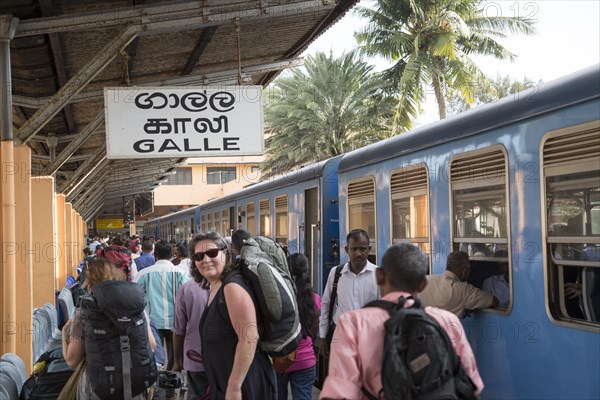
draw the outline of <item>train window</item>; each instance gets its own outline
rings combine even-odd
[[[203,214],[201,214],[201,220],[200,229],[203,233],[207,231],[206,226],[206,216],[203,212]]]
[[[222,210],[222,230],[224,235],[227,236],[229,235],[229,228],[230,230],[229,223],[229,213],[227,209],[223,209],[225,210]]]
[[[220,215],[219,211],[215,211],[214,214],[214,227],[215,225],[214,231],[218,233],[222,233],[221,230],[221,226]]]
[[[501,308],[509,309],[512,290],[512,283],[509,252],[508,217],[509,213],[507,197],[507,165],[505,152],[503,146],[494,146],[483,151],[478,151],[462,154],[453,159],[450,166],[450,173],[452,196],[452,211],[453,215],[452,236],[453,250],[461,250],[467,252],[471,261],[471,271],[468,282],[475,286],[484,289],[491,287],[492,280],[496,278],[508,284],[508,291],[503,290],[502,293],[493,293],[499,298]]]
[[[260,228],[259,235],[270,237],[271,235],[271,228],[270,205],[270,199],[264,199],[260,201],[259,216],[260,220],[259,222]]]
[[[596,328],[600,327],[600,126],[597,122],[565,129],[548,134],[543,145],[543,167],[544,179],[546,246],[548,307],[554,319],[579,326]]]
[[[349,231],[356,229],[363,229],[368,232],[370,240],[371,250],[369,257],[369,261],[376,264],[377,256],[377,251],[375,203],[375,187],[373,178],[351,181],[348,186],[348,227]]]
[[[286,195],[275,198],[275,203],[276,208],[275,221],[275,226],[276,230],[275,235],[276,242],[286,246],[288,245],[288,199]]]
[[[246,229],[251,235],[255,235],[256,233],[256,220],[255,207],[255,203],[248,203],[246,207]]]
[[[391,178],[390,186],[392,218],[392,243],[398,243],[407,242],[417,245],[425,252],[429,254],[430,250],[429,231],[428,188],[428,176],[426,167],[423,165],[404,167],[400,170],[392,173]]]

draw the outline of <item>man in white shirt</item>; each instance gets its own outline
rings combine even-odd
[[[369,262],[367,258],[370,250],[370,245],[368,233],[361,229],[354,229],[347,236],[345,249],[349,256],[349,262],[330,271],[322,299],[319,333],[320,341],[319,350],[322,356],[328,356],[330,343],[326,340],[329,328],[329,313],[335,277],[337,268],[342,268],[337,285],[337,293],[333,309],[333,323],[336,323],[340,315],[349,311],[361,308],[366,304],[378,298],[379,293],[375,273],[377,266]]]

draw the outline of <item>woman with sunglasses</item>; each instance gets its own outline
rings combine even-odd
[[[245,281],[234,262],[235,258],[229,249],[223,237],[213,231],[194,236],[190,247],[193,251],[192,260],[200,273],[211,285],[208,303],[200,323],[200,332],[204,364],[209,383],[211,399],[256,399],[273,400],[277,398],[277,386],[275,374],[268,357],[257,348],[259,338],[256,303],[252,289]]]

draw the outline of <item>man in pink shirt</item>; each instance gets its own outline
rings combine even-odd
[[[372,394],[377,394],[382,390],[381,371],[384,337],[384,323],[389,317],[389,312],[381,308],[370,307],[348,312],[340,316],[332,341],[329,373],[321,393],[321,399],[367,399],[362,392],[363,387]],[[424,289],[427,283],[426,276],[428,260],[418,247],[408,244],[397,244],[388,249],[382,259],[381,267],[376,270],[377,283],[383,300],[397,302],[399,298],[413,296]],[[468,375],[477,388],[476,395],[479,396],[484,386],[478,371],[473,353],[459,319],[453,313],[433,307],[426,307],[424,311],[446,331]],[[413,302],[409,299],[405,306],[410,306]]]

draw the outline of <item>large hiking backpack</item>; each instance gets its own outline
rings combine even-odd
[[[44,353],[39,357],[34,366],[32,375],[24,383],[20,393],[20,400],[27,400],[56,399],[67,382],[73,373],[73,369],[69,368],[63,356],[62,347],[60,347]]]
[[[104,281],[94,285],[92,294],[81,298],[85,327],[85,348],[88,378],[95,394],[103,399],[115,399],[130,398],[143,392],[155,382],[157,375],[156,366],[148,338],[147,322],[144,315],[145,297],[142,287],[134,283],[123,281]]]
[[[271,356],[284,356],[294,351],[302,338],[302,332],[298,309],[296,302],[295,286],[289,272],[286,254],[282,247],[269,238],[259,236],[255,236],[246,240],[242,247],[240,257],[242,261],[241,272],[253,289],[258,303],[260,320],[262,329],[259,347],[267,354]]]
[[[363,393],[371,400],[381,398],[382,391],[386,399],[402,400],[411,399],[475,399],[475,386],[465,371],[445,330],[427,315],[419,300],[415,298],[413,306],[404,307],[407,298],[401,297],[398,303],[378,300],[369,303],[364,307],[377,307],[385,309],[390,313],[390,317],[385,323],[385,335],[381,376],[383,388],[377,397],[370,393],[363,387]]]

